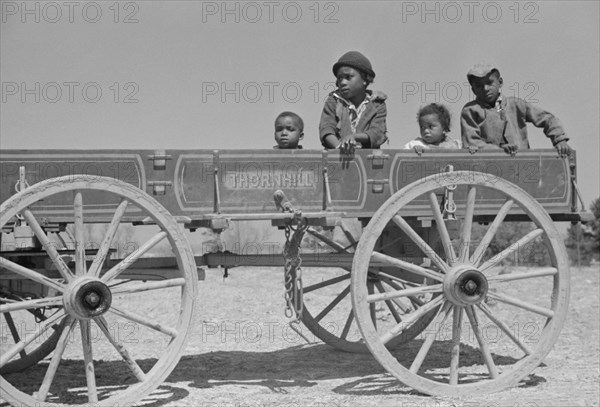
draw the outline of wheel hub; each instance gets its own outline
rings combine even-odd
[[[72,316],[78,319],[89,319],[97,317],[107,312],[110,307],[112,300],[112,295],[109,287],[100,280],[96,278],[86,277],[78,279],[71,283],[63,298],[63,303],[67,312]]]
[[[443,291],[447,299],[457,306],[467,306],[477,304],[484,300],[487,294],[488,288],[488,281],[484,274],[471,266],[463,265],[451,269],[444,279],[443,287]]]

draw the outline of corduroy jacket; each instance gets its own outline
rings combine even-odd
[[[527,131],[527,122],[531,123],[538,128],[542,128],[545,135],[551,139],[553,146],[560,142],[569,140],[558,118],[546,111],[516,97],[504,97],[496,106],[488,106],[477,100],[467,103],[463,108],[461,114],[461,131],[463,147],[474,146],[481,148],[486,148],[507,144],[515,144],[521,149],[530,149]]]

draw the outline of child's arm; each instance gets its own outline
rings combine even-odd
[[[322,113],[319,126],[319,133],[322,145],[328,149],[335,149],[339,143],[339,141],[336,135],[337,130],[336,107],[336,100],[331,96],[329,96],[326,101]]]
[[[484,139],[482,137],[480,128],[475,116],[476,113],[467,105],[466,105],[461,112],[461,117],[460,121],[461,125],[461,135],[463,148],[467,148],[473,153],[479,149],[490,148],[501,148],[493,144],[489,143]]]
[[[361,133],[356,133],[354,136],[355,140],[361,142],[361,144],[367,148],[373,148],[371,149],[379,148],[382,144],[386,142],[388,138],[386,134],[387,130],[386,126],[387,108],[385,103],[380,103],[377,107],[376,113],[372,120],[368,129]]]
[[[553,145],[557,150],[560,156],[566,156],[570,154],[571,149],[567,142],[569,138],[566,134],[559,119],[551,113],[545,110],[525,102],[525,113],[526,121],[531,123],[538,128],[543,128],[543,131],[546,136],[551,139]]]

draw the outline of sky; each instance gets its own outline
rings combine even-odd
[[[369,58],[377,77],[370,88],[387,94],[389,148],[399,148],[419,134],[415,115],[420,106],[433,102],[444,103],[452,113],[451,137],[460,138],[459,114],[462,106],[473,98],[465,77],[470,66],[482,61],[496,65],[504,78],[503,94],[520,97],[555,114],[561,120],[577,152],[580,189],[587,207],[599,195],[600,117],[600,13],[598,1],[430,1],[258,1],[254,2],[188,1],[1,1],[0,78],[3,87],[0,108],[0,149],[203,149],[272,148],[274,118],[287,109],[298,113],[305,121],[304,148],[319,149],[318,124],[325,97],[333,88],[332,65],[348,50],[358,50]],[[539,129],[529,126],[529,138],[533,148],[551,148],[551,144]]]

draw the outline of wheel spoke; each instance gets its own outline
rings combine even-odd
[[[392,219],[397,226],[408,236],[425,255],[445,273],[449,270],[448,264],[440,257],[435,252],[418,234],[401,216],[395,215]]]
[[[5,318],[10,331],[13,338],[14,343],[18,343],[21,340],[17,329],[13,319],[10,313],[5,313],[4,316]],[[19,353],[21,357],[22,358],[26,357],[27,353],[23,350],[22,349]]]
[[[347,318],[343,329],[341,333],[340,338],[345,340],[346,339],[350,329],[352,322],[354,318],[354,314],[352,310],[353,309],[351,309]]]
[[[523,273],[519,273],[501,274],[489,277],[488,282],[492,282],[496,283],[501,282],[505,282],[518,280],[525,279],[556,275],[559,271],[555,268],[550,268],[546,269]]]
[[[172,328],[166,327],[161,324],[157,322],[150,321],[143,317],[139,315],[129,311],[121,310],[114,306],[110,307],[110,312],[129,320],[139,323],[145,326],[172,337],[176,337],[178,334],[176,330]]]
[[[97,253],[90,268],[89,273],[91,276],[98,277],[100,274],[102,266],[106,258],[115,235],[120,224],[121,220],[124,215],[128,205],[128,200],[122,200],[116,210],[112,220],[107,230],[103,240]]]
[[[147,291],[179,286],[183,286],[186,282],[185,278],[175,278],[171,279],[153,282],[147,282],[142,284],[131,286],[123,285],[125,286],[119,286],[111,290],[113,295],[116,294],[128,294]]]
[[[505,217],[512,207],[514,200],[508,199],[502,206],[476,249],[471,257],[471,263],[478,266],[483,256],[489,245],[495,236],[499,228],[502,224]]]
[[[25,209],[22,213],[23,216],[48,254],[63,279],[70,282],[74,277],[70,270],[58,253],[58,252],[55,246],[49,239],[35,217],[29,209]]]
[[[350,274],[346,274],[341,276],[336,277],[317,283],[314,284],[304,288],[303,292],[306,293],[331,285],[335,284],[342,281],[347,280],[350,278]]]
[[[473,186],[469,188],[467,196],[466,209],[461,238],[460,252],[459,261],[463,263],[469,259],[469,254],[471,239],[472,224],[473,218],[476,194],[476,188]]]
[[[462,323],[462,307],[454,306],[452,333],[452,342],[451,353],[450,370],[449,385],[458,385],[458,373],[460,350],[461,327]]]
[[[31,300],[17,301],[6,304],[0,305],[0,313],[5,313],[23,310],[62,305],[62,296],[60,297],[49,297],[38,299]]]
[[[404,289],[405,285],[396,284],[393,280],[386,278],[381,278],[381,276],[378,277],[380,277],[380,281],[383,281],[393,289],[396,291],[401,291]],[[394,303],[398,305],[400,308],[405,314],[412,311],[412,309],[401,303],[401,302],[394,299]],[[370,295],[366,297],[368,301],[369,296],[374,294],[368,294]]]
[[[386,282],[389,285],[395,290],[397,291],[401,291],[405,289],[406,284],[402,284],[402,286],[401,287],[398,283],[397,285],[394,280],[390,279],[389,279],[385,276],[380,276],[381,280]],[[419,299],[413,295],[409,295],[408,297],[411,302],[415,308],[417,308],[424,305],[424,302]],[[416,289],[421,287],[411,287],[411,289]]]
[[[326,306],[314,319],[318,322],[334,308],[343,298],[347,296],[350,291],[350,285],[348,285],[345,289],[338,294],[331,303]]]
[[[407,285],[412,283],[399,277],[389,273],[388,271],[377,270],[373,271],[373,275],[377,276],[378,279],[385,282],[397,290],[402,290]]]
[[[116,278],[139,258],[142,256],[153,247],[165,238],[168,234],[164,231],[161,231],[150,239],[143,245],[128,256],[118,264],[109,270],[102,278],[103,282],[107,283]]]
[[[439,316],[440,312],[443,316],[443,317],[439,324],[433,326],[438,328],[428,333],[423,343],[411,365],[410,370],[413,374],[417,374],[429,351],[436,337],[443,326],[451,311],[451,303],[448,301],[446,301],[443,306],[438,313]]]
[[[473,306],[469,306],[465,308],[465,310],[468,318],[480,348],[485,363],[488,369],[491,378],[494,379],[498,377],[498,372],[489,349],[487,343],[481,335],[479,328],[479,324],[478,319]]]
[[[493,299],[524,309],[531,312],[539,314],[546,317],[550,318],[554,316],[554,312],[550,309],[538,306],[507,295],[497,293],[493,292],[488,292],[488,296]]]
[[[87,320],[80,320],[79,322],[81,330],[84,361],[88,394],[88,402],[98,402],[97,394],[95,374],[91,338],[91,322]]]
[[[62,292],[65,290],[65,286],[37,272],[24,267],[5,258],[0,257],[0,267],[13,272],[22,276],[28,279],[32,280],[41,284],[55,289],[60,292]]]
[[[436,196],[435,192],[431,191],[429,195],[430,205],[432,211],[435,219],[437,227],[443,246],[446,257],[449,262],[452,263],[456,257],[455,251],[450,239],[450,237],[443,218],[440,210],[439,203]]]
[[[442,284],[438,284],[434,285],[426,286],[410,288],[392,292],[383,292],[380,294],[375,294],[367,296],[367,302],[372,302],[391,299],[394,298],[410,296],[432,293],[441,292],[442,290]]]
[[[351,247],[355,247],[357,245],[357,241],[356,240],[352,234],[346,227],[343,223],[342,221],[339,225],[349,242],[351,243]]]
[[[95,319],[96,322],[104,334],[123,359],[132,372],[141,383],[147,378],[145,374],[136,362],[130,355],[124,346],[116,341],[109,331],[108,325],[106,319],[102,316]]]
[[[0,368],[4,366],[11,359],[18,353],[25,349],[28,345],[47,331],[51,327],[55,324],[57,320],[64,316],[64,311],[60,310],[47,319],[41,323],[35,333],[28,338],[24,338],[19,342],[13,345],[14,346],[3,353],[0,357]]]
[[[371,320],[375,328],[376,329],[377,329],[376,310],[376,306],[373,302],[369,304],[370,316]],[[372,295],[374,291],[374,285],[371,280],[367,280],[367,291],[369,295]]]
[[[86,274],[85,244],[84,231],[83,208],[83,201],[81,192],[77,191],[74,197],[74,213],[75,245],[75,253],[76,275],[81,276]]]
[[[307,232],[316,237],[328,245],[333,248],[338,252],[348,252],[346,248],[343,247],[343,246],[329,238],[325,235],[311,227],[307,228]]]
[[[397,259],[391,256],[381,253],[373,251],[372,255],[372,259],[378,261],[382,262],[390,266],[396,267],[413,273],[424,277],[433,279],[437,281],[442,281],[443,277],[441,274],[425,268],[403,260]]]
[[[443,296],[438,296],[432,300],[405,317],[402,323],[396,325],[392,329],[385,333],[380,337],[381,342],[386,343],[398,335],[406,328],[411,324],[432,310],[436,307],[440,305],[443,300]]]
[[[523,343],[519,339],[507,325],[503,322],[494,316],[492,312],[486,304],[482,302],[478,306],[482,312],[508,336],[526,355],[531,355],[532,351]]]
[[[508,247],[501,252],[490,259],[480,266],[479,270],[483,272],[495,265],[499,263],[508,256],[512,253],[525,245],[539,236],[544,233],[543,229],[535,229],[526,235],[518,241]]]
[[[62,331],[58,341],[52,358],[46,371],[44,378],[36,396],[37,400],[44,402],[46,398],[58,368],[67,345],[69,336],[76,322],[72,317],[66,316],[65,326]]]
[[[398,313],[394,304],[401,309],[405,313],[409,311],[409,309],[405,306],[399,302],[394,301],[387,299],[389,300],[385,300],[385,302],[392,315],[397,323],[400,323],[402,319]],[[376,281],[375,285],[380,292],[381,294],[385,294],[387,292],[381,283],[382,282]]]

